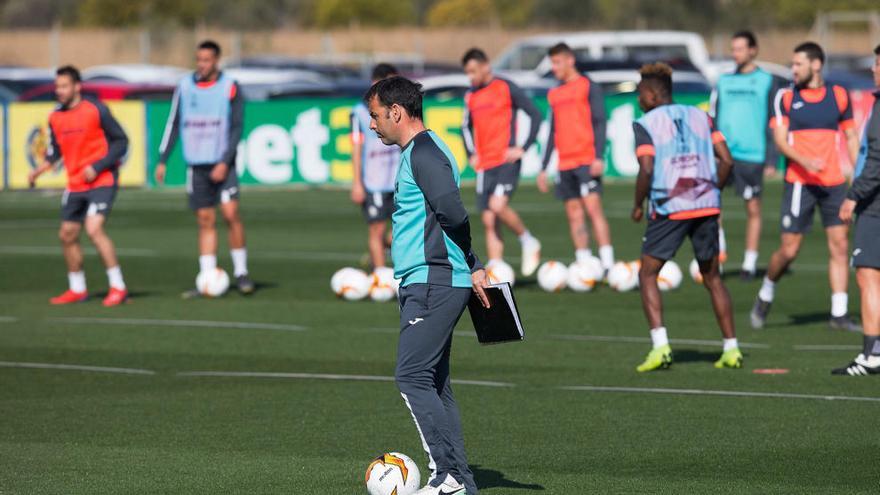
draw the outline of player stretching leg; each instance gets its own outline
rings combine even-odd
[[[776,88],[772,76],[754,63],[758,53],[757,39],[751,31],[741,31],[734,34],[731,40],[731,53],[737,66],[735,72],[722,75],[712,96],[712,107],[714,122],[719,131],[725,136],[734,161],[732,174],[737,194],[744,200],[747,214],[745,249],[740,275],[743,281],[753,280],[756,275],[759,243],[762,223],[761,212],[761,198],[763,190],[764,169],[767,157],[767,140],[766,123],[769,117],[769,109]],[[723,229],[720,242],[724,243]],[[722,244],[722,252],[726,250]]]
[[[39,176],[52,168],[59,160],[63,160],[68,182],[62,201],[62,220],[59,234],[68,271],[69,290],[49,300],[51,304],[67,304],[85,301],[88,297],[85,275],[83,271],[83,256],[79,238],[83,226],[101,257],[106,268],[110,289],[103,301],[103,306],[115,306],[126,301],[128,293],[117,258],[114,244],[104,229],[118,189],[118,167],[127,150],[128,138],[105,104],[81,97],[81,79],[79,71],[70,65],[58,69],[56,73],[55,92],[59,104],[49,117],[50,144],[44,164],[29,174],[29,182],[33,186]]]
[[[561,83],[547,94],[550,107],[550,133],[543,161],[543,167],[537,178],[538,187],[543,193],[548,191],[546,169],[555,148],[558,155],[558,175],[555,194],[564,204],[577,261],[583,261],[593,256],[588,247],[588,236],[584,220],[584,210],[590,219],[599,249],[600,259],[606,274],[614,264],[614,257],[609,226],[601,202],[606,119],[603,97],[600,88],[575,68],[575,54],[567,44],[559,43],[548,50],[554,75]]]
[[[721,133],[713,130],[709,116],[695,107],[672,104],[672,70],[667,64],[658,63],[642,67],[638,90],[640,107],[647,113],[634,124],[639,169],[632,217],[635,222],[642,221],[644,200],[649,199],[648,224],[644,238],[639,277],[644,311],[650,326],[653,348],[636,371],[643,372],[669,367],[672,363],[672,354],[663,320],[662,301],[656,278],[665,262],[673,257],[686,237],[690,237],[703,279],[703,284],[709,291],[715,315],[723,337],[723,352],[715,368],[741,368],[742,360],[735,333],[731,299],[719,272],[719,250],[718,219],[720,212],[720,187],[728,178],[732,165],[732,158]]]
[[[465,96],[463,131],[464,142],[472,164],[477,172],[477,204],[486,233],[487,250],[490,263],[503,258],[504,246],[499,229],[501,222],[511,229],[519,238],[522,248],[522,261],[521,270],[524,276],[530,276],[539,267],[541,246],[540,242],[532,236],[517,213],[509,204],[519,182],[521,159],[525,152],[535,141],[541,120],[540,112],[520,88],[511,82],[494,76],[487,56],[482,50],[474,48],[466,52],[462,60],[463,68],[472,86]],[[529,134],[522,146],[517,146],[517,132],[516,123],[518,110],[522,110],[528,115],[530,123]]]
[[[195,212],[199,228],[198,238],[200,271],[215,270],[217,263],[216,208],[219,204],[221,213],[228,227],[228,239],[238,290],[243,294],[251,294],[256,289],[248,274],[244,227],[239,214],[240,187],[235,167],[237,147],[242,135],[244,111],[244,100],[236,82],[219,71],[220,46],[212,41],[203,41],[196,50],[196,73],[183,79],[176,89],[160,149],[160,161],[156,168],[155,177],[158,184],[164,183],[167,162],[179,136],[183,144],[183,157],[187,165],[187,188],[190,208]],[[198,291],[187,291],[185,297],[197,295]]]
[[[833,370],[832,374],[857,376],[866,375],[880,375],[880,296],[880,217],[880,91],[874,93],[875,100],[865,131],[856,167],[855,179],[839,212],[841,219],[849,224],[852,220],[854,212],[858,214],[855,226],[854,246],[852,263],[856,268],[856,276],[861,292],[861,311],[864,336],[862,352],[847,366]],[[880,44],[874,50],[875,57],[873,71],[875,85],[880,88]]]
[[[838,146],[838,129],[843,129],[852,162],[856,162],[859,145],[847,89],[836,85],[826,86],[822,74],[825,54],[819,45],[808,41],[795,48],[792,63],[792,68],[795,84],[793,88],[780,90],[774,100],[774,117],[771,121],[776,145],[787,159],[787,168],[781,216],[781,245],[771,258],[767,272],[750,314],[751,325],[755,328],[763,328],[775,295],[775,286],[798,255],[804,236],[812,226],[814,211],[818,207],[826,234],[830,254],[829,263],[829,277],[831,288],[831,316],[829,322],[831,329],[861,331],[861,327],[848,316],[848,228],[838,214],[846,195],[846,180],[839,165]]]
[[[384,143],[399,145],[402,151],[394,198],[392,256],[396,277],[401,279],[400,294],[400,333],[395,377],[398,387],[414,418],[428,456],[432,472],[428,484],[416,493],[423,495],[473,495],[478,493],[465,453],[460,416],[452,390],[450,378],[450,356],[453,330],[474,290],[488,306],[483,288],[487,285],[485,270],[471,249],[470,227],[467,213],[460,199],[458,167],[448,147],[432,131],[426,130],[422,121],[422,95],[419,85],[401,77],[393,77],[377,82],[364,97],[369,109],[372,128]]]
[[[354,203],[361,206],[368,225],[368,246],[370,262],[373,269],[385,266],[386,256],[386,248],[388,244],[386,222],[390,220],[394,209],[393,200],[394,183],[400,154],[398,147],[385,144],[369,131],[370,119],[366,105],[361,102],[354,107],[351,116],[351,124],[353,179],[350,197]],[[399,74],[397,70],[389,64],[378,64],[373,68],[372,79],[373,85],[380,80]]]

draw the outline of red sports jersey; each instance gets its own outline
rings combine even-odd
[[[595,91],[588,77],[580,77],[575,80],[552,89],[548,93],[548,100],[552,113],[552,125],[551,137],[558,154],[558,170],[563,171],[573,169],[583,165],[591,165],[597,157],[596,148],[597,138],[593,123],[593,109],[591,103],[591,90]]]
[[[841,170],[838,143],[839,131],[854,128],[852,108],[846,88],[834,85],[806,89],[788,88],[780,90],[776,96],[774,104],[774,116],[771,120],[771,127],[788,126],[789,131],[788,140],[794,149],[805,156],[821,160],[824,166],[820,172],[812,172],[796,162],[787,159],[787,172],[785,178],[787,182],[809,185],[832,186],[843,184],[846,180]]]
[[[116,169],[127,148],[127,137],[106,106],[99,102],[83,99],[75,106],[71,108],[60,107],[51,113],[49,118],[50,138],[50,146],[47,152],[47,160],[54,163],[63,158],[68,180],[67,190],[71,192],[81,192],[100,187],[114,186],[116,182]],[[94,181],[88,183],[83,176],[83,170],[90,165],[99,173]]]

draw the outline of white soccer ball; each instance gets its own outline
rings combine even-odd
[[[608,281],[610,287],[619,292],[624,292],[632,290],[639,286],[638,274],[640,262],[637,261],[633,262],[617,262],[608,273]]]
[[[368,276],[364,271],[353,268],[343,268],[335,273],[331,280],[331,287],[338,297],[348,300],[359,300],[364,298],[369,294],[372,283],[372,277]]]
[[[676,289],[680,286],[683,278],[683,274],[678,264],[674,261],[668,260],[660,270],[657,280],[660,290],[664,291],[668,291]]]
[[[373,460],[366,470],[365,481],[367,489],[370,495],[410,495],[419,490],[421,482],[420,472],[415,462],[404,454],[394,452],[384,454]]]
[[[383,302],[388,301],[396,297],[399,286],[399,282],[394,277],[394,273],[393,269],[386,267],[382,267],[375,269],[371,276],[371,286],[369,290],[369,294],[372,300],[379,302]]]
[[[701,284],[703,283],[703,278],[699,268],[699,264],[697,260],[693,259],[689,265],[689,272],[691,277],[696,283]]]
[[[515,282],[515,273],[512,267],[502,260],[491,260],[484,266],[490,283],[494,284],[509,282],[512,286]]]
[[[230,283],[230,279],[228,274],[221,268],[217,267],[212,270],[207,270],[199,272],[196,278],[196,286],[199,293],[206,297],[219,297],[225,294],[229,287]]]
[[[568,269],[563,263],[556,261],[547,261],[540,266],[537,273],[537,280],[540,287],[547,292],[558,292],[566,287],[568,276]]]
[[[595,288],[595,286],[601,282],[604,272],[601,262],[598,258],[591,257],[583,261],[571,263],[568,268],[568,276],[567,283],[569,288],[577,292],[588,292]]]

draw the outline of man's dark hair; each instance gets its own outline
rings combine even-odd
[[[363,98],[364,102],[368,104],[375,96],[384,107],[390,108],[394,104],[401,106],[411,118],[422,119],[422,99],[423,95],[420,84],[401,76],[394,76],[381,80],[372,85]]]
[[[641,67],[639,71],[641,78],[641,84],[647,84],[660,94],[672,97],[672,68],[668,65],[661,62],[650,64],[646,64]]]
[[[472,48],[467,50],[463,56],[461,62],[462,66],[466,66],[469,61],[474,60],[481,63],[487,63],[489,59],[485,52],[478,48]]]
[[[71,78],[74,83],[79,83],[82,81],[80,72],[77,68],[72,65],[66,65],[61,67],[56,70],[56,76],[60,76],[65,75]]]
[[[755,35],[752,31],[748,30],[741,30],[733,33],[732,39],[736,39],[741,38],[746,40],[749,48],[755,48],[758,46],[757,39]]]
[[[394,76],[399,75],[397,68],[390,64],[386,63],[379,63],[373,68],[372,73],[372,80],[376,81],[388,78]]]
[[[876,55],[880,55],[880,44],[878,44],[874,49],[873,53]]]
[[[549,56],[553,56],[563,54],[567,54],[573,56],[575,55],[574,52],[569,45],[563,42],[561,42],[556,44],[549,48],[548,53]]]
[[[213,51],[215,56],[218,57],[222,54],[221,50],[220,45],[216,42],[212,40],[204,40],[198,44],[197,48],[198,50],[207,49]]]
[[[823,65],[825,61],[825,54],[821,46],[814,42],[804,42],[795,47],[793,53],[804,53],[810,61],[819,60]]]

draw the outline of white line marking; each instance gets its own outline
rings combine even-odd
[[[803,351],[854,351],[861,350],[863,347],[856,345],[794,345],[793,348],[794,350]]]
[[[41,256],[48,255],[57,255],[61,256],[63,254],[61,248],[56,246],[19,246],[7,245],[5,246],[0,246],[0,254],[19,255],[37,255]],[[117,248],[117,253],[123,256],[136,257],[156,257],[160,255],[156,250],[137,248]],[[83,254],[94,256],[98,254],[96,250],[92,247],[83,247]]]
[[[27,362],[16,362],[0,361],[0,367],[15,368],[50,369],[84,371],[107,373],[139,375],[155,375],[155,371],[144,369],[124,368],[66,364],[39,363]]]
[[[559,334],[548,335],[548,337],[559,340],[582,341],[612,342],[627,343],[650,343],[651,339],[647,337],[615,336],[583,335]],[[675,344],[705,346],[717,347],[721,345],[721,342],[713,340],[685,339],[670,339],[670,344]],[[767,349],[771,347],[765,344],[749,343],[740,342],[739,345],[742,348]]]
[[[0,316],[0,323],[13,323],[18,321],[18,317],[6,316]]]
[[[66,317],[62,318],[46,318],[50,321],[75,324],[96,324],[119,325],[148,326],[187,327],[210,328],[223,328],[246,329],[291,331],[303,331],[308,329],[304,326],[289,324],[285,324],[250,322],[239,322],[192,320],[148,319],[138,318],[103,318],[81,317]]]
[[[360,381],[394,382],[394,377],[390,376],[333,374],[276,372],[219,371],[192,371],[188,372],[179,372],[176,376],[203,377],[235,377],[268,378],[311,379],[327,380]],[[511,383],[475,380],[459,380],[453,379],[452,384],[469,385],[492,387],[514,387],[515,385]]]
[[[691,389],[652,388],[634,387],[614,387],[592,386],[568,386],[559,388],[564,390],[598,392],[645,393],[659,394],[686,395],[721,396],[730,397],[775,398],[819,400],[832,401],[836,400],[845,401],[880,402],[880,397],[840,396],[817,395],[788,393],[713,390]]]

